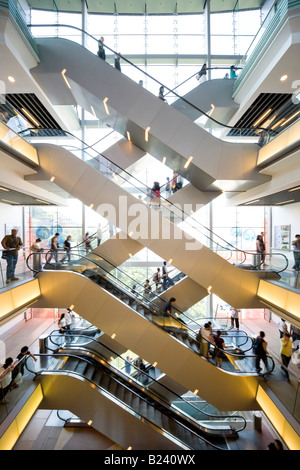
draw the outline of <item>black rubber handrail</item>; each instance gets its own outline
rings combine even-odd
[[[115,288],[121,289],[122,293],[128,296],[133,299],[136,303],[140,304],[140,300],[129,292],[132,288],[125,283],[109,272],[110,276],[116,279],[116,285],[112,284]],[[141,305],[144,309],[146,308],[150,313],[159,314],[164,317],[164,312],[152,301],[146,298],[145,297],[146,304],[142,303]],[[252,358],[256,358],[256,355],[247,355],[236,353],[229,352],[224,349],[224,354],[235,359],[243,359],[248,360]],[[190,335],[190,340],[196,341],[196,335],[194,330],[190,329],[188,325],[184,322],[184,326]],[[97,264],[97,262],[91,259],[84,256],[80,256],[80,259],[86,259],[90,263],[95,265],[104,271],[108,272],[102,266]],[[263,375],[268,374],[272,372],[275,366],[274,359],[270,356],[266,357],[271,361],[272,367],[264,372],[264,374],[258,374]],[[40,272],[34,270],[29,264],[29,258],[36,254],[32,253],[27,258],[26,263],[29,269],[34,272]],[[252,370],[248,371],[240,371],[239,374],[253,374],[258,375],[257,371]],[[212,348],[217,348],[215,344],[208,340],[202,337],[202,340],[208,343]],[[157,324],[154,320],[147,318],[147,320],[151,322],[160,328],[165,329],[165,325],[161,326]],[[180,319],[172,316],[176,321],[183,323]],[[184,317],[190,319],[185,313],[180,313]],[[98,276],[102,277],[100,274],[96,273]],[[111,280],[106,279],[107,283]],[[122,288],[120,284],[126,287]],[[233,373],[238,373],[234,371]],[[194,350],[190,348],[192,351]],[[130,306],[127,307],[131,308]],[[138,312],[135,313],[139,314]]]
[[[243,416],[237,415],[215,415],[198,409],[197,407],[165,385],[161,383],[153,377],[146,372],[141,370],[135,365],[132,362],[131,365],[137,372],[146,376],[151,381],[157,383],[159,387],[161,387],[171,393],[176,397],[193,408],[195,411],[203,413],[206,416],[213,419],[220,419],[239,418],[244,422],[243,427],[239,429],[235,429],[236,432],[240,432],[245,429],[246,425],[246,420]],[[68,333],[68,337],[74,337],[85,338],[91,342],[99,344],[107,350],[112,354],[116,356],[120,359],[125,362],[124,358],[107,346],[102,343],[97,339],[81,334],[79,335]],[[53,341],[53,336],[61,339],[62,335],[56,334],[54,329],[47,338],[56,346],[61,347],[61,346]],[[73,345],[75,349],[76,348],[89,351],[88,347]],[[102,360],[103,360],[110,366],[105,357],[100,356]],[[49,348],[46,343],[46,348],[53,352],[55,351]],[[158,397],[164,401],[162,396]],[[156,392],[151,390],[151,394]],[[92,353],[95,354],[95,351],[92,350]],[[73,346],[68,344],[67,347]],[[98,356],[100,354],[97,352]]]
[[[102,367],[87,359],[80,356],[69,354],[65,354],[55,353],[50,355],[48,354],[37,354],[34,356],[43,358],[47,357],[54,358],[58,357],[59,358],[72,358],[85,363],[90,366],[100,371]],[[205,438],[185,425],[176,418],[176,416],[170,416],[167,412],[163,413],[160,409],[159,412],[166,415],[182,427],[208,445],[211,446],[217,450],[223,450],[223,449],[210,442]],[[141,395],[136,391],[129,387],[123,382],[122,382],[112,374],[107,374],[107,372],[103,372],[112,380],[122,387],[127,389],[131,393],[147,404],[148,406],[155,407],[153,403]],[[43,369],[38,372],[31,370],[27,365],[27,360],[26,362],[26,366],[28,370],[36,376],[41,375],[45,372],[52,372],[56,374],[60,374],[64,375],[65,371],[64,369],[59,370]],[[91,383],[99,388],[102,388],[100,384],[98,384],[91,379],[75,371],[70,369],[68,373],[71,373],[78,376],[83,377],[86,381]],[[164,433],[169,434],[173,439],[175,438],[187,447],[190,447],[177,436],[172,435],[169,431],[164,430]],[[163,429],[156,423],[144,416],[142,417],[161,430]],[[107,393],[111,394],[115,399],[119,401],[123,404],[124,402],[107,390],[105,389]],[[131,406],[126,403],[126,406],[132,410],[135,414],[139,413]]]
[[[152,80],[156,82],[159,86],[163,86],[168,92],[172,92],[176,97],[192,107],[199,112],[204,116],[211,120],[216,124],[225,128],[232,130],[266,130],[265,128],[259,127],[244,127],[246,128],[230,126],[226,124],[220,122],[210,116],[195,105],[187,100],[183,97],[179,95],[171,89],[158,80],[153,77],[148,73],[141,69],[136,65],[121,54],[115,51],[111,48],[105,44],[103,44],[104,48],[108,50],[114,54],[112,55],[120,56],[120,58],[136,69],[142,74],[145,75]],[[28,24],[28,28],[51,27],[59,28],[61,27],[66,28],[70,28],[79,31],[98,43],[98,39],[89,33],[82,29],[78,27],[70,25],[62,24]],[[79,44],[83,47],[88,50],[86,47],[81,44]]]

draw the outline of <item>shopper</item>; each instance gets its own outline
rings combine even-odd
[[[172,297],[167,301],[165,303],[163,309],[163,316],[168,317],[172,317],[172,303],[173,305],[176,301],[176,298]]]
[[[164,86],[161,86],[159,89],[159,96],[158,94],[159,99],[160,99],[165,102],[166,102],[166,100],[164,96]]]
[[[296,234],[295,236],[295,240],[292,242],[294,259],[295,264],[294,265],[292,269],[299,271],[300,263],[300,234]]]
[[[162,286],[163,290],[166,290],[169,284],[168,271],[167,267],[167,263],[165,260],[162,267]]]
[[[230,79],[234,79],[237,78],[236,72],[236,68],[233,64],[230,68]]]
[[[120,60],[121,60],[120,54],[119,54],[115,57],[114,62],[114,64],[116,69],[121,72]]]
[[[223,353],[224,348],[226,348],[224,340],[221,336],[221,332],[219,329],[215,335],[213,335],[213,339],[215,346],[215,355],[216,365],[221,368],[222,366],[223,359],[225,358],[224,351]]]
[[[288,368],[291,357],[294,351],[293,344],[289,333],[285,333],[281,339],[280,338],[281,346],[280,353],[282,362],[281,369],[284,373],[286,376],[287,381],[289,382],[289,375]]]
[[[54,256],[55,263],[58,263],[58,255],[59,245],[58,240],[59,234],[58,232],[51,238],[51,242],[50,251],[51,255],[49,259],[47,260],[49,264]]]
[[[205,323],[203,327],[200,329],[196,339],[200,344],[200,353],[203,357],[207,358],[211,358],[211,356],[209,352],[209,349],[210,343],[214,343],[214,339],[213,341],[211,326],[208,324],[210,323]]]
[[[21,349],[19,354],[18,354],[16,359],[17,367],[15,367],[12,373],[12,388],[16,388],[22,383],[25,370],[25,367],[26,359],[28,356],[32,358],[36,363],[37,359],[30,351],[28,347],[29,346],[23,346]]]
[[[33,264],[34,276],[37,271],[41,271],[42,270],[42,266],[41,253],[43,250],[41,247],[40,242],[41,244],[41,239],[39,238],[38,237],[32,245],[31,245],[30,249],[32,252]]]
[[[161,272],[160,268],[157,268],[157,271],[154,273],[153,278],[153,282],[155,283],[156,293],[157,293],[162,283],[161,278]]]
[[[61,261],[62,262],[64,262],[66,258],[69,263],[71,259],[71,236],[69,235],[64,242],[63,248],[64,246],[65,253]]]
[[[150,285],[149,279],[146,279],[144,287],[144,297],[149,303],[151,294],[152,289]]]
[[[260,361],[262,360],[264,364],[266,369],[268,369],[267,364],[267,357],[268,353],[267,348],[267,343],[264,338],[265,338],[265,332],[261,331],[259,336],[257,337],[253,346],[253,350],[256,356],[255,364],[257,373],[258,371],[259,373],[262,369],[260,366]]]
[[[278,324],[279,334],[281,339],[283,337],[285,333],[288,333],[288,326],[285,320],[286,319],[281,318]]]
[[[91,237],[89,236],[89,232],[86,232],[84,237],[83,239],[83,243],[84,241],[86,253],[89,253],[87,252],[91,251]]]
[[[106,55],[104,45],[104,37],[100,37],[99,41],[98,42],[98,51],[97,53],[98,57],[104,60],[106,60]]]
[[[234,324],[236,328],[238,331],[239,329],[239,310],[232,307],[230,308],[231,316],[231,328],[234,328]]]
[[[8,357],[3,365],[0,369],[0,402],[5,403],[8,401],[5,398],[11,387],[12,377],[12,372],[17,362],[17,361],[14,362],[12,357]]]
[[[2,252],[2,258],[6,260],[7,264],[6,275],[6,284],[10,283],[12,281],[16,281],[20,279],[15,276],[15,271],[18,259],[18,253],[23,243],[20,237],[18,237],[18,229],[11,229],[11,235],[6,235],[2,240],[1,244],[5,251]]]
[[[207,66],[205,62],[202,67],[196,76],[196,78],[199,82],[199,84],[205,81],[206,81],[207,70]]]
[[[256,251],[260,256],[260,260],[258,268],[263,264],[264,264],[265,258],[265,244],[262,235],[258,235],[256,241]]]

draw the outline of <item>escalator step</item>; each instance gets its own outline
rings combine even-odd
[[[88,365],[84,373],[84,376],[88,379],[92,379],[93,375],[95,372],[95,367],[91,365]]]
[[[122,385],[118,384],[117,388],[115,392],[115,396],[121,400],[122,401],[124,401],[124,397],[125,389]]]
[[[125,391],[123,399],[124,403],[125,403],[131,406],[132,400],[132,395],[131,391],[130,391],[127,389],[125,389]]]
[[[103,373],[100,382],[100,386],[104,388],[106,391],[110,381],[110,377],[107,374]]]
[[[72,371],[75,370],[75,369],[79,362],[79,360],[75,358],[69,357],[65,363],[63,369]]]
[[[117,388],[118,384],[117,381],[111,378],[111,379],[108,385],[107,390],[109,392],[113,395],[115,395]]]
[[[91,378],[93,382],[99,385],[103,374],[102,371],[96,368],[95,367],[93,374]]]
[[[132,401],[131,405],[134,410],[138,412],[140,407],[140,399],[137,395],[133,394]]]
[[[79,362],[75,369],[73,370],[82,375],[84,375],[84,373],[87,368],[88,364],[84,361],[79,361]]]

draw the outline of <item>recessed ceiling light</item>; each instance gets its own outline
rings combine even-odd
[[[253,124],[254,127],[258,125],[263,119],[271,113],[272,109],[270,108]]]
[[[8,80],[12,83],[15,83],[15,78],[12,76],[8,76]]]
[[[15,204],[19,205],[19,203],[17,202],[4,199],[1,199],[1,201],[6,202],[11,204]]]
[[[255,199],[257,200],[250,201],[244,204],[245,205],[247,205],[255,203],[260,201],[260,199]]]
[[[280,81],[285,81],[288,77],[289,76],[285,74],[281,76]]]
[[[284,201],[276,203],[275,205],[287,204],[288,203],[295,202],[295,200],[286,200],[288,201]]]
[[[0,190],[4,191],[9,192],[9,189],[2,187],[0,187]]]
[[[21,110],[30,120],[31,121],[38,127],[40,126],[39,122],[23,107],[22,106]]]
[[[107,104],[108,98],[109,97],[105,97],[105,99],[103,101],[104,107],[107,115],[111,114],[109,112],[109,110]]]
[[[290,192],[297,191],[295,190],[300,190],[300,186],[287,190]]]
[[[61,72],[61,73],[66,84],[69,89],[71,89],[71,87],[65,75],[67,70],[65,69],[64,68]]]
[[[186,162],[184,166],[185,169],[187,169],[193,159],[193,156],[190,156]]]

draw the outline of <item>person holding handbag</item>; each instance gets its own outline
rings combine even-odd
[[[17,236],[19,230],[15,229],[11,229],[11,235],[7,235],[2,239],[1,244],[5,251],[3,251],[2,258],[7,261],[6,280],[6,285],[12,281],[16,281],[20,279],[15,276],[15,270],[18,259],[18,252],[23,244],[21,238]]]

